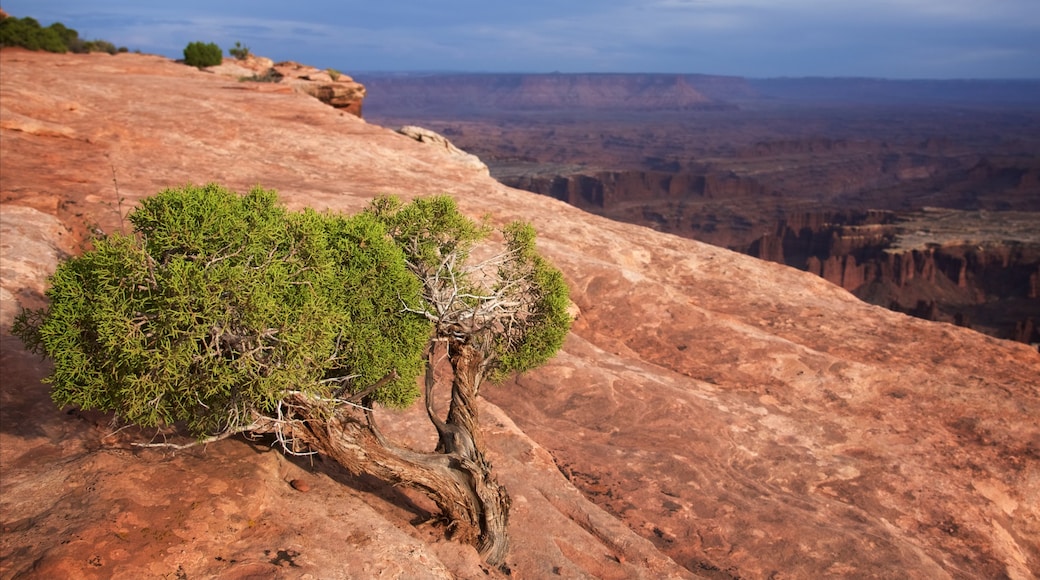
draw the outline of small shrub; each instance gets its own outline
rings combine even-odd
[[[342,75],[342,73],[336,69],[332,68],[328,68],[326,71],[333,81],[337,81]]]
[[[200,68],[218,65],[222,63],[223,57],[223,52],[217,44],[213,43],[204,43],[196,41],[188,44],[183,51],[185,64]]]
[[[49,308],[20,314],[13,329],[33,349],[53,357],[52,396],[57,404],[117,413],[124,421],[150,427],[184,421],[196,436],[233,431],[251,422],[258,413],[275,415],[280,402],[296,390],[331,399],[371,385],[394,369],[398,377],[370,394],[374,402],[404,408],[420,395],[416,383],[430,331],[429,321],[407,311],[421,304],[419,280],[408,273],[403,255],[374,217],[366,214],[348,216],[307,211],[291,212],[278,205],[275,192],[256,188],[244,197],[214,184],[166,190],[144,201],[128,216],[136,232],[131,236],[117,234],[95,240],[94,249],[62,263],[50,280]]]
[[[109,54],[114,54],[118,51],[113,43],[102,40],[96,40],[92,41],[88,41],[83,44],[83,52],[89,53],[96,52],[105,52]]]
[[[238,60],[246,60],[250,55],[250,48],[242,46],[240,42],[236,41],[235,46],[227,51],[227,52]]]

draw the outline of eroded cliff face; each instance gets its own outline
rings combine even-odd
[[[513,499],[509,569],[513,577],[677,578],[880,577],[921,578],[1036,577],[1040,564],[1040,357],[1034,349],[947,324],[924,321],[866,304],[820,277],[702,243],[589,214],[560,201],[504,186],[445,151],[337,111],[306,95],[276,91],[143,55],[53,55],[0,50],[0,202],[4,330],[18,306],[39,306],[46,275],[61,256],[78,252],[90,228],[118,232],[130,207],[164,187],[215,181],[242,192],[257,184],[277,189],[288,206],[356,212],[377,195],[452,194],[465,212],[497,222],[526,219],[539,231],[539,247],[564,273],[581,314],[561,353],[546,366],[497,386],[487,385],[481,411],[490,458]],[[505,578],[506,571],[483,567],[473,550],[448,541],[420,496],[343,473],[317,458],[292,460],[269,450],[269,443],[228,440],[185,453],[132,452],[126,444],[152,435],[127,429],[114,434],[110,417],[53,408],[41,379],[49,369],[3,330],[0,420],[0,548],[4,578],[311,577]],[[437,442],[421,411],[379,411],[382,426],[400,443],[430,448]]]
[[[929,320],[937,320],[973,328],[992,335],[1032,344],[1040,343],[1035,327],[1040,319],[1040,304],[1035,284],[1040,275],[1040,232],[1035,225],[1040,214],[1033,212],[969,212],[954,210],[932,209],[919,212],[898,214],[890,211],[845,212],[808,214],[780,221],[774,233],[765,234],[743,250],[753,256],[806,270],[850,291],[865,301]]]
[[[283,88],[309,95],[332,107],[356,116],[361,117],[367,89],[351,77],[333,69],[321,70],[311,66],[291,61],[275,62],[268,58],[250,55],[244,59],[225,59],[221,65],[208,67],[203,70],[237,80],[244,83],[261,83],[270,84],[275,91]]]

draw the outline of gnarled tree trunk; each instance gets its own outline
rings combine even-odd
[[[463,429],[472,434],[474,446],[482,455],[485,449],[479,427],[479,414],[477,404],[477,398],[482,380],[482,369],[483,357],[478,349],[469,344],[454,342],[449,347],[448,357],[453,370],[452,393],[451,403],[446,423]]]
[[[290,403],[295,412],[288,436],[305,443],[318,452],[332,459],[355,474],[369,474],[395,485],[407,485],[424,493],[433,500],[454,526],[453,539],[474,544],[483,558],[491,565],[502,565],[508,549],[507,525],[509,498],[490,472],[491,467],[479,452],[475,457],[464,457],[456,453],[424,453],[398,447],[387,441],[380,432],[371,411],[366,411],[363,418],[351,406],[341,406],[331,413],[325,405],[297,395]]]
[[[466,343],[452,343],[449,348],[449,360],[453,369],[452,396],[447,422],[451,428],[468,433],[472,439],[474,451],[474,460],[483,478],[476,487],[484,507],[482,549],[499,553],[503,558],[508,547],[507,524],[511,500],[504,486],[500,485],[492,474],[492,465],[486,458],[483,438],[479,428],[479,414],[477,404],[479,389],[483,376],[485,358],[478,348]]]

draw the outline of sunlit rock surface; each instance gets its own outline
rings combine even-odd
[[[513,496],[509,572],[513,577],[676,578],[1036,578],[1040,559],[1040,358],[1035,349],[946,324],[927,322],[868,305],[816,276],[681,238],[592,216],[559,201],[505,187],[439,150],[298,93],[274,90],[145,55],[57,55],[0,50],[0,178],[3,320],[0,450],[0,575],[5,578],[278,577],[505,578],[505,570],[485,569],[473,549],[446,540],[421,496],[350,476],[316,458],[287,459],[262,442],[228,440],[183,452],[128,451],[126,440],[151,434],[127,431],[112,435],[108,417],[54,409],[40,380],[49,369],[6,332],[17,305],[39,306],[47,273],[62,255],[77,252],[90,230],[119,231],[135,202],[166,187],[215,181],[242,192],[257,184],[278,190],[287,206],[356,211],[376,195],[454,195],[465,212],[503,222],[522,217],[539,230],[539,246],[564,272],[581,315],[559,356],[544,367],[497,387],[487,385],[482,414],[495,471]],[[430,449],[436,438],[421,412],[381,414],[394,439]]]

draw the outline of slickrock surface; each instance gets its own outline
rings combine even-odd
[[[125,431],[111,436],[107,416],[57,410],[47,398],[46,365],[6,333],[18,305],[39,305],[46,275],[62,255],[75,253],[91,228],[118,232],[123,215],[141,198],[168,186],[216,181],[243,192],[255,184],[277,189],[288,206],[356,211],[377,194],[451,194],[474,217],[487,212],[498,222],[524,217],[538,228],[540,248],[563,269],[581,314],[561,354],[548,365],[499,387],[487,386],[482,412],[496,473],[513,495],[509,572],[513,578],[1037,578],[1040,565],[1040,357],[1034,348],[872,307],[818,277],[685,239],[597,218],[555,200],[507,188],[443,152],[310,98],[140,55],[56,55],[0,50],[0,201],[2,205],[2,387],[0,391],[0,578],[280,577],[287,578],[505,578],[506,571],[483,567],[473,549],[445,540],[437,524],[424,524],[430,504],[413,494],[349,476],[319,459],[287,459],[262,442],[232,440],[173,454],[150,450],[131,452],[118,444],[148,434]],[[421,412],[382,418],[396,438],[429,448],[435,439]]]

